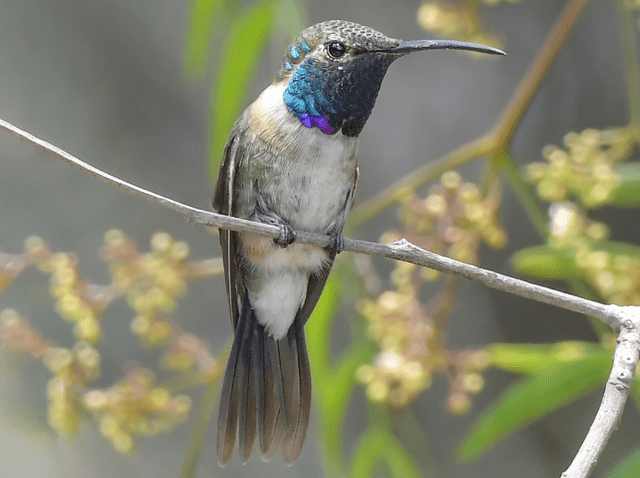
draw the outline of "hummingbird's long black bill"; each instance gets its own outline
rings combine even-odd
[[[404,41],[395,47],[385,51],[389,53],[399,54],[412,52],[416,51],[438,49],[451,49],[471,51],[497,55],[506,55],[506,53],[499,49],[484,45],[475,43],[450,40],[414,40],[410,41]]]

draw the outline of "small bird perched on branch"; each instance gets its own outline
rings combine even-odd
[[[288,49],[275,81],[248,107],[236,122],[227,141],[213,199],[214,210],[219,213],[279,226],[282,232],[276,240],[256,234],[220,230],[226,285],[235,335],[222,384],[218,426],[218,462],[222,467],[229,461],[237,438],[242,462],[248,461],[257,434],[261,458],[268,461],[280,447],[286,463],[293,464],[299,456],[307,431],[311,398],[311,377],[304,332],[304,326],[320,297],[336,255],[344,248],[342,234],[358,179],[357,152],[359,135],[370,115],[387,69],[395,60],[411,52],[434,49],[458,49],[494,54],[505,54],[499,50],[479,44],[441,40],[402,41],[388,37],[368,27],[346,21],[334,20],[314,25],[301,32]],[[331,244],[328,248],[295,243],[295,230],[331,235]]]

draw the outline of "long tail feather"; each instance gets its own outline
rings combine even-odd
[[[237,436],[242,460],[245,464],[250,456],[257,434],[259,440],[260,457],[268,462],[282,444],[282,454],[286,463],[293,464],[299,456],[306,434],[309,419],[311,395],[311,378],[304,334],[302,312],[298,313],[286,337],[275,341],[258,321],[246,293],[239,314],[232,348],[223,379],[218,425],[218,463],[224,467],[231,457]]]
[[[311,381],[310,368],[304,332],[304,324],[302,323],[301,314],[299,313],[290,329],[286,339],[289,343],[291,348],[296,354],[296,358],[295,362],[297,367],[295,374],[297,376],[294,402],[296,402],[296,407],[297,413],[296,420],[291,424],[283,441],[282,448],[282,454],[286,463],[290,465],[296,461],[301,451],[305,439],[309,421],[311,398]]]
[[[235,443],[237,430],[238,410],[238,382],[236,379],[236,373],[240,360],[240,350],[247,321],[244,304],[248,304],[248,299],[244,299],[243,310],[239,316],[233,343],[223,379],[220,402],[218,424],[218,435],[217,446],[218,462],[220,466],[224,467],[228,462],[231,457]]]
[[[238,413],[238,438],[239,446],[242,462],[245,463],[249,460],[255,439],[256,431],[256,400],[255,377],[257,370],[252,366],[253,362],[252,357],[256,355],[256,351],[252,347],[255,328],[253,324],[246,323],[239,352],[239,360],[236,372],[238,383],[239,408]]]
[[[274,385],[273,374],[268,354],[265,347],[265,340],[273,340],[265,334],[262,326],[256,322],[254,334],[254,342],[253,367],[257,370],[256,377],[258,434],[260,443],[260,456],[265,461],[269,461],[274,455],[281,443],[283,429],[282,422],[279,418],[280,409]]]
[[[286,429],[289,430],[296,423],[298,412],[298,379],[299,377],[297,363],[297,355],[296,344],[289,341],[287,336],[277,341],[277,347],[279,354],[280,365],[284,394],[284,402],[280,404],[280,408],[284,410],[285,422]]]
[[[265,341],[268,359],[271,367],[271,377],[272,377],[278,403],[281,410],[279,419],[286,427],[288,419],[286,411],[286,401],[287,391],[285,385],[285,379],[283,374],[280,349],[277,342],[272,337],[266,336]]]

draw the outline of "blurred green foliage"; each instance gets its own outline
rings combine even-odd
[[[470,432],[460,445],[458,453],[461,460],[466,461],[476,459],[495,444],[514,431],[580,398],[589,392],[604,386],[609,375],[611,364],[611,350],[598,348],[591,353],[584,352],[592,348],[590,344],[571,344],[575,346],[575,355],[571,358],[570,344],[565,343],[561,345],[565,352],[569,351],[569,357],[552,360],[551,353],[538,355],[539,347],[516,345],[517,353],[508,345],[492,347],[495,357],[494,364],[500,363],[503,368],[521,373],[525,371],[519,369],[525,363],[528,369],[528,377],[521,379],[504,392],[497,402],[480,417]]]
[[[640,450],[633,453],[629,456],[621,463],[609,472],[606,474],[606,478],[634,478],[638,476],[638,470],[640,470]]]

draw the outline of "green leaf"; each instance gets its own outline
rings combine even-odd
[[[326,473],[330,476],[346,476],[346,469],[342,456],[342,427],[346,405],[341,398],[337,404],[334,395],[335,389],[332,382],[333,374],[331,363],[331,349],[330,332],[337,305],[340,299],[340,289],[338,281],[333,274],[328,280],[321,296],[306,326],[307,346],[311,365],[314,388],[314,403],[317,407],[318,413],[317,418],[318,436],[320,447],[320,453]]]
[[[380,461],[382,449],[384,445],[384,430],[368,429],[362,436],[353,453],[350,468],[350,477],[354,478],[371,476],[374,466]]]
[[[338,359],[336,365],[332,366],[330,335],[335,312],[341,296],[339,285],[339,281],[332,276],[327,282],[321,297],[306,327],[309,339],[307,346],[312,365],[313,378],[316,391],[317,403],[330,421],[342,421],[350,396],[356,384],[355,374],[358,367],[364,363],[368,363],[374,351],[372,344],[364,340],[351,343]]]
[[[385,461],[393,477],[398,478],[419,478],[418,470],[414,459],[398,441],[394,436],[387,432],[387,438],[384,444],[383,451]]]
[[[217,68],[218,73],[213,90],[212,111],[213,131],[211,135],[210,160],[210,172],[212,179],[217,172],[226,140],[235,121],[238,117],[246,100],[247,92],[262,54],[271,34],[275,4],[273,0],[264,0],[254,4],[247,10],[234,19],[230,27],[229,34],[220,62]]]
[[[344,413],[349,398],[356,384],[356,372],[359,367],[364,364],[370,363],[371,359],[375,352],[375,349],[371,341],[361,340],[356,342],[352,342],[340,358],[335,366],[330,378],[329,389],[331,396],[332,407],[335,413]]]
[[[333,276],[328,279],[321,296],[306,326],[307,333],[305,334],[310,338],[307,345],[312,364],[314,371],[320,380],[331,373],[330,353],[331,349],[330,338],[331,326],[340,297],[340,291],[338,282]]]
[[[602,350],[588,357],[567,363],[560,363],[527,379],[517,381],[516,384],[507,389],[497,401],[476,422],[458,449],[458,456],[461,461],[466,462],[473,460],[513,432],[546,415],[580,398],[596,388],[603,386],[610,372],[612,350]]]
[[[524,249],[514,254],[511,259],[511,263],[516,271],[521,274],[526,274],[537,278],[557,280],[561,279],[582,277],[582,273],[575,263],[574,257],[567,252],[558,250],[545,245],[541,245]]]
[[[584,277],[584,273],[575,263],[575,251],[572,247],[565,250],[558,250],[546,245],[541,245],[524,249],[514,254],[511,259],[514,269],[519,273],[550,280],[575,279]],[[625,255],[635,259],[640,259],[640,247],[628,243],[612,241],[593,241],[585,240],[591,251],[600,251],[615,255]]]
[[[591,342],[571,341],[566,341],[555,344],[493,344],[487,348],[491,358],[491,365],[497,368],[515,373],[533,375],[557,366],[560,364],[582,359],[602,350],[599,345]]]
[[[342,456],[343,450],[343,424],[350,398],[356,385],[355,373],[358,367],[370,359],[373,347],[368,341],[354,342],[345,350],[335,366],[332,365],[330,336],[336,309],[341,297],[341,285],[337,274],[333,274],[327,282],[321,297],[306,326],[307,346],[311,363],[314,386],[314,402],[318,410],[318,430],[322,456],[326,473],[331,476],[344,476],[346,472]]]
[[[620,255],[625,255],[629,256],[633,258],[640,259],[640,247],[636,246],[637,245],[622,242],[610,241],[604,241],[606,242],[597,243],[593,245],[592,249],[595,250],[607,252],[611,254]]]
[[[200,78],[203,76],[206,69],[207,53],[210,41],[210,35],[214,28],[214,21],[221,15],[225,1],[223,0],[192,0],[190,4],[190,9],[189,22],[186,33],[184,56],[184,69],[191,77]]]
[[[640,476],[640,450],[637,450],[627,457],[623,462],[619,464],[611,470],[606,474],[606,478],[635,478]]]
[[[222,375],[210,382],[204,389],[200,404],[193,422],[194,426],[191,438],[187,450],[180,476],[182,478],[191,478],[195,477],[201,451],[204,444],[206,434],[211,425],[211,421],[219,395]]]
[[[411,456],[398,441],[393,434],[386,430],[375,427],[370,427],[363,435],[356,448],[353,454],[350,470],[350,476],[354,478],[356,477],[371,476],[375,465],[381,462],[387,465],[390,472],[390,476],[397,478],[417,478],[420,476],[418,472],[416,464]]]
[[[633,208],[640,207],[640,163],[636,162],[621,163],[615,166],[615,171],[622,176],[622,181],[612,192],[607,204],[620,207],[626,207]]]

